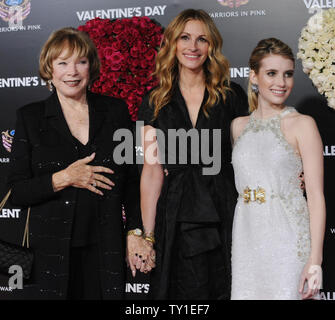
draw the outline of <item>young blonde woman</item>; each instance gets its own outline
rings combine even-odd
[[[232,123],[231,128],[234,144],[232,156],[236,186],[239,196],[234,217],[232,247],[232,299],[304,299],[314,297],[321,285],[321,269],[325,220],[325,204],[323,192],[323,145],[316,124],[311,117],[298,113],[294,108],[285,106],[285,102],[293,88],[294,58],[291,49],[279,39],[271,38],[260,41],[252,53],[249,63],[251,69],[248,94],[251,116],[236,118]],[[307,202],[300,187],[299,173],[304,172]]]
[[[236,199],[231,162],[230,126],[231,120],[247,111],[247,97],[239,86],[229,81],[229,68],[227,60],[221,53],[222,39],[215,25],[207,13],[202,10],[189,9],[180,13],[166,28],[161,49],[157,57],[155,76],[159,78],[159,84],[145,99],[139,111],[139,120],[144,120],[144,152],[145,160],[141,177],[141,205],[143,224],[148,241],[155,244],[157,266],[151,273],[151,294],[154,299],[226,299],[230,297],[230,254],[232,217]],[[216,128],[220,134],[220,141],[216,143],[213,139],[201,145],[201,139],[194,145],[184,144],[179,140],[169,139],[169,129],[181,129],[201,135],[204,128],[212,138]],[[220,165],[220,170],[214,174],[204,175],[203,170],[206,166],[205,161],[192,162],[194,155],[208,147],[211,153],[218,151],[216,160]],[[152,150],[158,150],[165,163],[151,161],[150,156]],[[158,129],[164,134],[164,139],[146,138],[153,132],[157,133]],[[170,148],[168,142],[176,143],[181,149],[174,150]],[[186,151],[185,161],[180,160],[182,151]],[[163,169],[168,170],[168,175],[164,174]],[[177,161],[170,161],[173,157]]]

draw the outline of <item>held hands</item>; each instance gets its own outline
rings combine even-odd
[[[114,184],[111,180],[104,176],[98,173],[106,173],[113,174],[114,172],[110,169],[105,167],[88,165],[95,157],[95,152],[89,156],[78,160],[73,163],[63,170],[58,173],[54,174],[53,178],[53,182],[55,191],[58,191],[68,186],[72,186],[78,188],[85,188],[97,194],[102,195],[104,194],[96,187],[111,190]]]
[[[299,287],[299,292],[301,295],[303,300],[304,299],[313,299],[313,297],[317,295],[322,286],[322,269],[320,265],[313,264],[309,261],[305,266],[301,275]],[[304,288],[306,285],[306,289]]]
[[[147,273],[152,270],[155,266],[155,251],[153,248],[153,244],[139,236],[133,235],[127,235],[127,254],[126,261],[132,272],[133,277],[137,276],[136,275],[136,268],[141,272]]]

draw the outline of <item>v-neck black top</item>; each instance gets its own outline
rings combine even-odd
[[[93,244],[97,242],[97,219],[98,205],[97,196],[88,189],[78,189],[77,196],[76,207],[75,211],[73,224],[71,246],[74,247],[79,247],[84,246],[89,244]],[[78,151],[79,159],[81,159],[91,155],[95,150],[90,141],[85,145],[84,145],[74,137],[73,138]]]
[[[97,196],[88,189],[78,188],[75,213],[72,228],[71,247],[81,247],[89,244],[93,244],[97,242],[97,223],[98,201]],[[92,104],[89,98],[89,93],[87,97],[88,101],[89,125],[89,135],[88,142],[84,145],[76,138],[72,134],[60,107],[59,110],[59,115],[63,120],[64,128],[67,133],[72,139],[78,153],[78,160],[89,156],[96,151],[96,147],[92,142]]]
[[[139,120],[144,121],[144,125],[149,125],[164,132],[163,138],[157,138],[158,147],[161,154],[161,158],[165,159],[164,168],[168,169],[169,175],[165,176],[160,196],[157,205],[155,225],[156,245],[156,267],[152,275],[151,291],[156,299],[167,299],[168,295],[172,247],[175,240],[176,225],[184,232],[184,257],[191,257],[201,253],[209,251],[221,246],[225,261],[227,281],[230,281],[230,266],[231,234],[233,215],[237,197],[231,160],[232,147],[230,137],[230,124],[234,118],[247,114],[248,106],[247,97],[241,86],[231,82],[231,91],[227,91],[226,101],[221,100],[208,110],[209,116],[208,118],[203,111],[203,106],[209,94],[206,89],[194,129],[191,121],[187,107],[178,85],[174,87],[171,101],[160,110],[157,118],[153,120],[154,109],[149,105],[149,94],[145,97],[139,110]],[[220,171],[214,175],[204,175],[202,169],[212,165],[207,165],[200,159],[200,163],[196,164],[192,163],[192,150],[190,142],[180,150],[178,138],[176,142],[176,148],[169,148],[168,137],[170,129],[178,130],[185,129],[187,133],[192,129],[199,133],[199,142],[193,150],[201,155],[201,148],[208,148],[209,155],[213,156],[213,148],[221,147],[220,158]],[[218,145],[214,145],[213,138],[215,129],[219,130],[222,142]],[[201,129],[207,129],[209,138],[206,143],[201,144]],[[179,155],[186,150],[186,161],[180,161]],[[227,283],[227,295],[229,295],[230,285]]]

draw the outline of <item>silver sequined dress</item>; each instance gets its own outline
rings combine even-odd
[[[286,140],[281,130],[281,119],[291,112],[296,112],[294,108],[286,107],[279,115],[265,120],[256,118],[251,114],[250,119],[243,132],[236,141],[233,150],[232,159],[235,175],[236,188],[240,195],[236,206],[233,226],[232,241],[232,299],[301,299],[298,291],[300,276],[310,252],[309,214],[306,201],[301,190],[299,176],[302,170],[302,164],[301,159]],[[262,193],[254,193],[259,188],[265,189],[265,202],[261,203]],[[250,200],[247,204],[243,196],[250,196]],[[250,193],[245,191],[249,187]]]

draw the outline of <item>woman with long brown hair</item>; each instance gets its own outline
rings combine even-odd
[[[228,61],[221,53],[222,39],[213,21],[205,11],[189,9],[180,13],[166,28],[160,51],[157,57],[155,74],[160,84],[146,96],[139,111],[139,119],[144,121],[142,140],[144,148],[144,164],[141,177],[141,207],[146,241],[152,244],[156,253],[156,267],[151,274],[151,294],[154,299],[228,299],[230,294],[230,244],[232,220],[236,197],[231,164],[230,124],[233,118],[245,113],[247,108],[247,98],[240,86],[230,82]],[[163,174],[166,168],[168,175]]]

